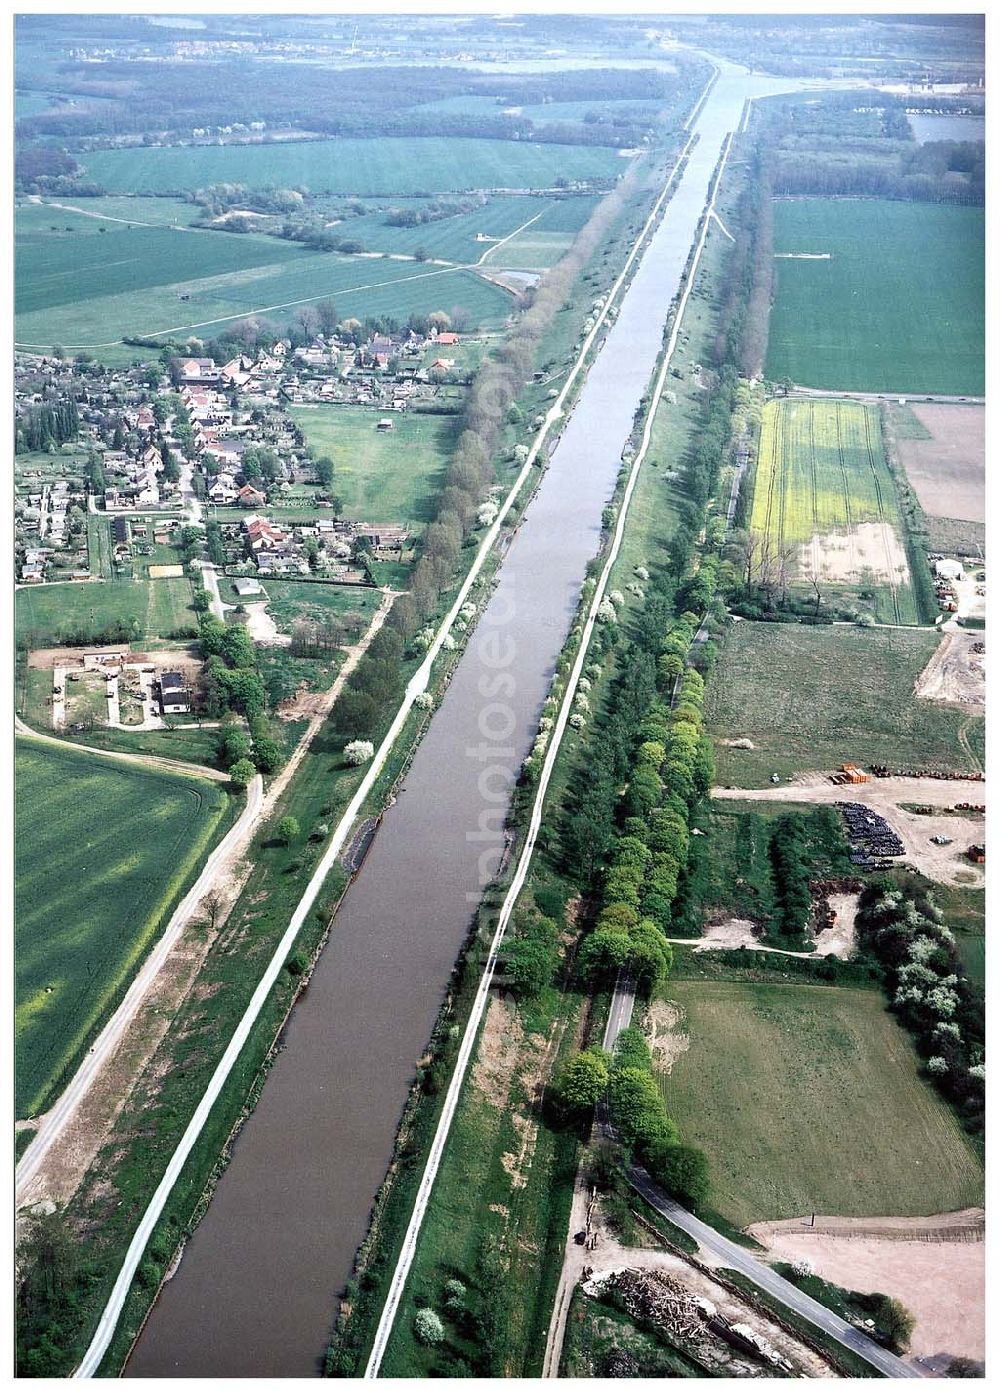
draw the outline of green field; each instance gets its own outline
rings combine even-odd
[[[373,522],[393,522],[421,527],[433,518],[434,504],[448,458],[458,433],[458,417],[399,412],[393,415],[394,429],[385,432],[377,430],[378,413],[362,407],[322,406],[314,408],[290,408],[289,415],[302,432],[308,445],[317,456],[330,456],[335,466],[332,489],[342,500],[344,517]]]
[[[764,786],[774,772],[785,777],[799,771],[836,768],[845,761],[959,770],[970,769],[970,760],[958,736],[962,728],[976,754],[982,755],[983,719],[913,697],[913,685],[941,638],[934,632],[738,622],[728,632],[706,694],[706,721],[716,741],[717,781],[723,785]],[[753,751],[722,746],[720,740],[744,737],[753,740]]]
[[[560,176],[573,180],[606,179],[624,172],[628,162],[612,148],[466,138],[430,137],[386,137],[372,140],[355,138],[266,144],[90,151],[84,158],[86,175],[112,192],[139,193],[184,191],[220,182],[239,182],[251,187],[274,185],[289,187],[307,186],[312,193],[360,196],[430,194],[471,189],[552,187]]]
[[[974,1205],[982,1200],[983,1171],[956,1118],[919,1073],[918,1060],[907,1035],[887,1010],[880,991],[811,985],[672,980],[661,995],[679,1007],[690,1044],[660,1081],[668,1109],[686,1140],[705,1149],[710,1159],[713,1208],[735,1225],[818,1213],[848,1215],[927,1215]]]
[[[478,325],[501,326],[512,306],[512,296],[467,270],[314,252],[276,238],[149,226],[121,226],[59,211],[57,226],[75,225],[76,232],[48,230],[57,217],[34,206],[19,211],[16,265],[18,291],[15,325],[18,344],[27,347],[61,346],[89,350],[114,347],[122,337],[196,333],[208,336],[244,315],[259,313],[290,320],[304,304],[332,297],[346,316],[389,314],[404,322],[410,313],[462,307]]]
[[[760,566],[777,564],[777,557],[792,553],[792,574],[797,581],[818,580],[823,590],[843,586],[869,595],[877,621],[919,624],[921,614],[911,587],[904,532],[894,482],[884,455],[877,407],[847,400],[771,400],[764,407],[754,480],[750,530],[764,548],[760,553]]]
[[[137,638],[166,638],[176,631],[195,626],[196,616],[191,606],[192,588],[189,580],[183,577],[132,581],[46,585],[20,589],[15,596],[15,630],[18,638],[24,638],[32,648],[59,644],[61,637],[80,628],[99,631],[115,620],[134,621],[138,624]]]
[[[218,783],[132,768],[90,755],[19,740],[16,749],[16,960],[15,1071],[17,1116],[37,1114],[47,1105],[144,956],[175,900],[224,821],[230,799]]]
[[[478,233],[497,238],[505,238],[529,221],[533,224],[523,235],[527,235],[537,229],[547,231],[556,245],[565,250],[594,209],[597,199],[591,195],[558,200],[536,196],[495,197],[474,212],[439,219],[414,227],[388,226],[384,211],[345,219],[340,229],[344,237],[360,241],[366,250],[411,255],[421,249],[429,259],[443,259],[465,264],[476,264],[486,255],[486,263],[496,268],[507,264],[507,253],[521,240],[517,237],[500,248],[490,249],[496,244],[476,241]]]
[[[982,395],[984,388],[984,217],[983,208],[872,199],[805,199],[774,202],[774,242],[777,255],[829,254],[831,259],[777,259],[777,290],[771,317],[766,373],[774,381],[787,377],[802,385],[845,390]]]
[[[281,632],[290,632],[294,621],[299,618],[318,621],[330,616],[344,618],[350,614],[361,614],[366,627],[382,597],[377,590],[369,587],[268,579],[265,586],[268,602],[268,612]]]

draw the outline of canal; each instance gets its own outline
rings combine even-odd
[[[666,315],[679,284],[726,135],[739,124],[745,100],[790,86],[725,66],[696,123],[698,138],[683,177],[621,303],[620,313],[586,379],[580,397],[502,565],[496,587],[359,874],[343,901],[308,990],[294,1011],[257,1107],[238,1137],[230,1162],[173,1278],[165,1285],[125,1370],[135,1377],[314,1376],[320,1373],[337,1306],[389,1161],[401,1112],[480,894],[497,866],[510,789],[533,739],[558,656],[574,615],[587,563],[598,549],[603,509],[614,487],[622,451],[660,351]]]

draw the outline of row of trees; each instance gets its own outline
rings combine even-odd
[[[555,1102],[569,1118],[587,1122],[597,1104],[605,1097],[619,1138],[627,1154],[644,1165],[651,1175],[673,1196],[695,1210],[705,1202],[711,1190],[707,1158],[701,1149],[680,1143],[677,1126],[667,1113],[663,1096],[653,1071],[650,1050],[640,1029],[628,1028],[619,1033],[613,1057],[596,1048],[578,1052],[564,1065],[554,1084]]]
[[[61,444],[74,442],[78,438],[80,424],[78,410],[75,400],[68,398],[53,404],[43,404],[29,408],[17,417],[15,435],[15,452],[51,452]]]
[[[958,1109],[968,1127],[977,1133],[983,1129],[985,1094],[985,1020],[982,994],[970,983],[956,948],[954,935],[945,923],[930,893],[908,886],[901,888],[890,879],[874,880],[861,895],[856,921],[860,944],[880,962],[885,972],[885,984],[895,1011],[914,1035],[932,1079]]]

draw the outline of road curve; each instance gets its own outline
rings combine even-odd
[[[891,1378],[921,1378],[922,1371],[878,1345],[864,1333],[804,1293],[747,1250],[728,1239],[674,1201],[654,1182],[643,1168],[633,1164],[627,1171],[628,1182],[656,1211],[698,1241],[700,1245],[730,1268],[735,1269],[782,1304],[806,1319],[841,1345],[867,1361],[884,1375]]]
[[[40,1117],[34,1138],[15,1169],[15,1198],[18,1209],[45,1194],[32,1191],[32,1187],[53,1144],[57,1141],[104,1066],[108,1063],[133,1021],[157,975],[205,896],[249,839],[263,804],[263,778],[258,773],[247,787],[247,802],[238,819],[208,857],[197,880],[175,909],[170,921],[137,973],[123,999],[88,1052],[73,1078],[50,1109]]]
[[[759,1287],[833,1338],[844,1347],[861,1356],[885,1375],[895,1378],[920,1377],[922,1372],[880,1347],[859,1330],[805,1294],[744,1248],[723,1236],[712,1227],[689,1212],[666,1194],[639,1165],[631,1165],[627,1170],[628,1182],[656,1211],[693,1237],[705,1248],[728,1266],[742,1273]],[[619,976],[612,999],[603,1043],[605,1050],[612,1051],[619,1033],[630,1025],[635,999],[634,990],[629,978]]]

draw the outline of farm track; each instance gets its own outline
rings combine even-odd
[[[977,771],[983,771],[983,765],[980,759],[974,751],[968,739],[968,732],[976,721],[977,716],[969,715],[962,722],[957,731],[957,738],[963,750],[966,754],[973,768]]]
[[[43,733],[30,727],[16,714],[14,718],[15,733],[20,736],[45,743],[63,750],[69,750],[126,763],[135,767],[155,770],[214,781],[229,782],[229,773],[201,765],[152,754],[129,753],[78,743]]]
[[[68,1160],[63,1150],[79,1148],[74,1136],[83,1102],[119,1062],[120,1045],[140,1012],[151,1001],[161,976],[169,973],[177,954],[189,949],[184,938],[185,930],[203,901],[227,876],[235,873],[245,859],[256,826],[272,815],[299,765],[324,724],[347,679],[382,626],[397,594],[387,589],[363,639],[348,650],[347,658],[330,689],[323,693],[320,703],[290,758],[264,793],[262,777],[258,773],[248,787],[247,804],[236,823],[210,854],[194,886],[187,893],[114,1014],[64,1091],[39,1121],[37,1135],[17,1166],[16,1187],[19,1205],[48,1197],[50,1184],[69,1183],[73,1191],[84,1175],[78,1161]],[[88,752],[132,762],[164,763],[170,761],[83,747]],[[228,774],[179,764],[170,769],[229,782]],[[61,747],[77,747],[31,730],[16,719],[17,731]],[[149,1058],[138,1053],[133,1061],[129,1090]],[[73,1194],[64,1187],[59,1190],[64,1199]]]
[[[878,474],[877,460],[871,437],[871,417],[869,409],[863,406],[865,439],[868,461],[872,475],[880,517],[883,525],[883,542],[886,558],[886,574],[892,601],[894,619],[897,624],[902,622],[897,583],[895,582],[892,556],[885,528],[893,525],[887,515]]]

